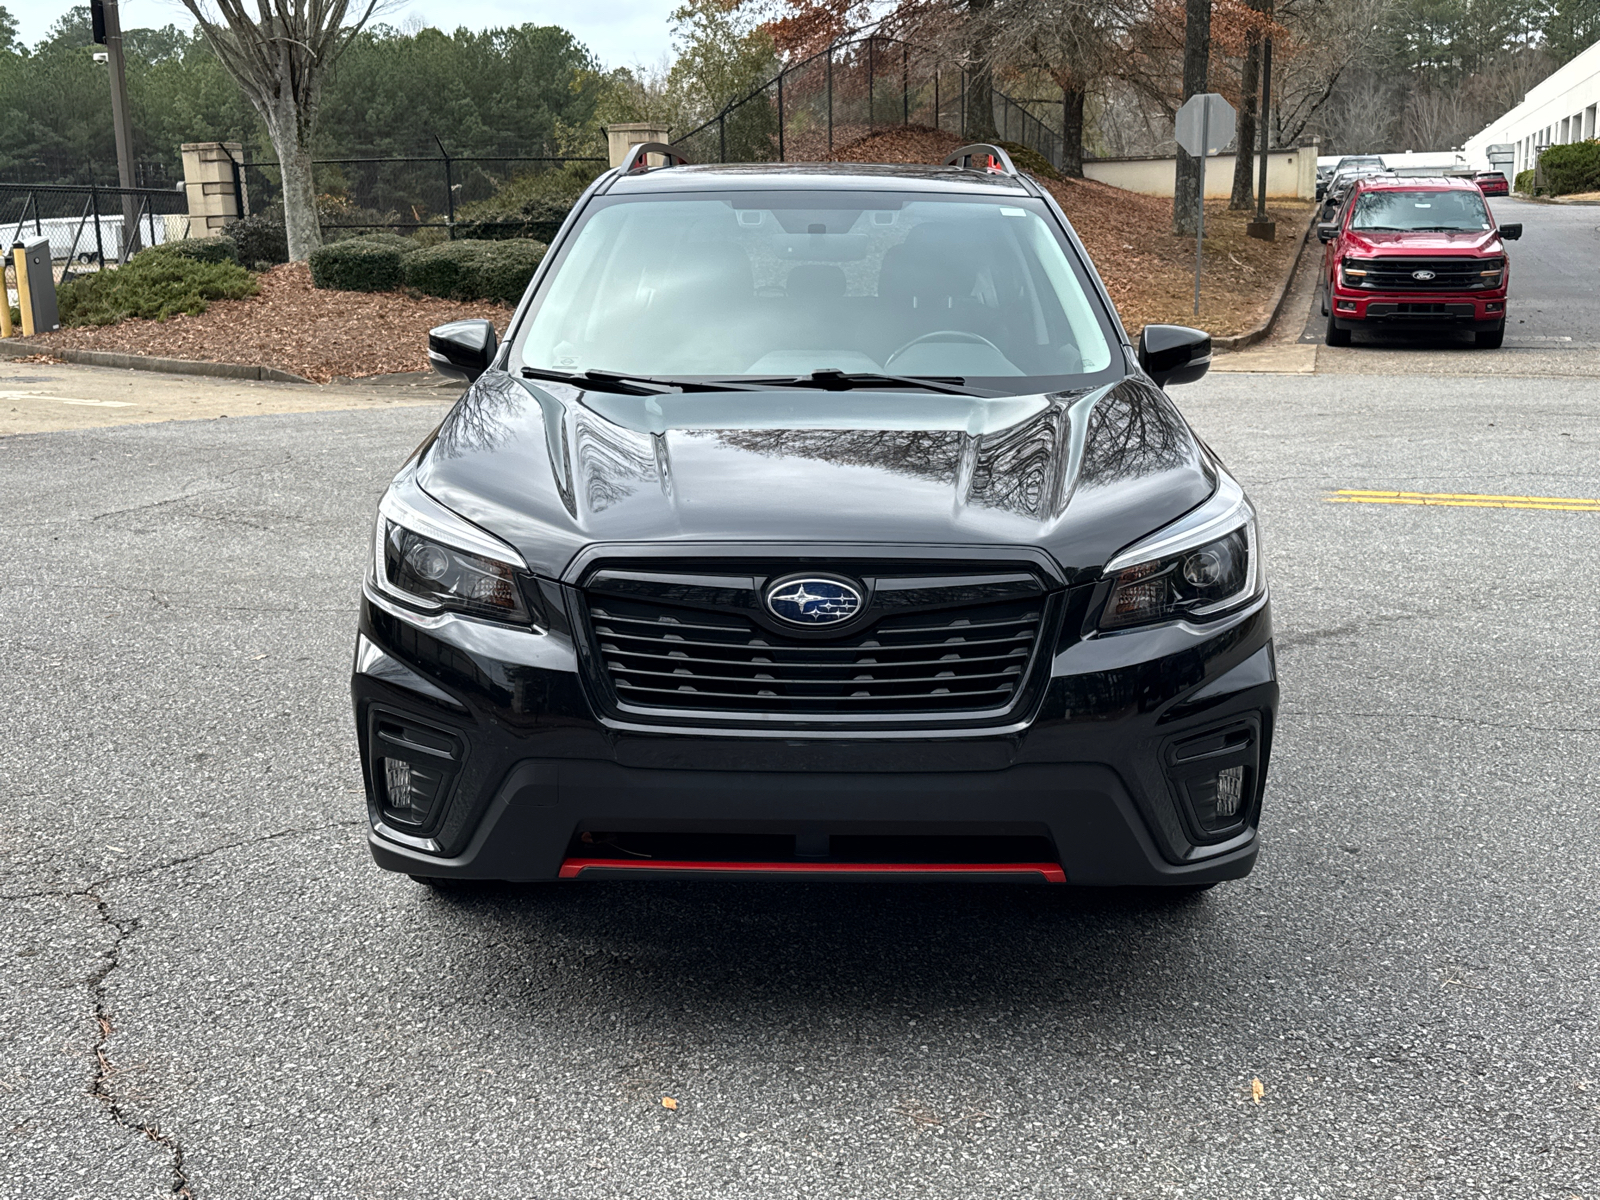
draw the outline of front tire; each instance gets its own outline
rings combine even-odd
[[[1503,320],[1498,326],[1488,330],[1480,330],[1475,332],[1475,346],[1479,349],[1496,349],[1502,347],[1505,331],[1505,324]]]
[[[1348,329],[1338,328],[1334,314],[1329,310],[1325,332],[1325,344],[1329,346],[1342,347],[1351,346],[1352,332]]]

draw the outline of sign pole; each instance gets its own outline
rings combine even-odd
[[[1199,172],[1197,208],[1197,242],[1194,293],[1194,315],[1198,317],[1200,309],[1200,291],[1203,256],[1205,168],[1210,129],[1210,107],[1208,103],[1201,111],[1201,138],[1198,159]]]

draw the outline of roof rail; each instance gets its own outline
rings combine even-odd
[[[965,145],[954,151],[945,158],[943,165],[960,167],[966,169],[975,169],[1013,176],[1020,174],[1006,151],[998,145],[983,143]]]
[[[621,174],[625,175],[637,171],[649,169],[648,158],[651,154],[659,155],[666,159],[666,166],[690,165],[689,159],[665,144],[656,142],[636,143],[630,147],[621,169]]]

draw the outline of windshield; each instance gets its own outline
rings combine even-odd
[[[870,192],[756,192],[609,198],[587,217],[536,299],[520,343],[521,365],[570,373],[594,370],[653,376],[721,378],[806,375],[818,369],[981,381],[1005,392],[1049,391],[1111,367],[1113,338],[1041,203]]]
[[[1350,225],[1351,230],[1404,232],[1409,231],[1476,232],[1489,230],[1491,225],[1488,213],[1480,194],[1475,191],[1415,191],[1379,190],[1363,193],[1357,197]]]

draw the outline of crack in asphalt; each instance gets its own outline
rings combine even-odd
[[[117,934],[106,956],[106,964],[88,978],[93,997],[93,1009],[98,1035],[92,1047],[95,1063],[88,1094],[100,1102],[116,1124],[161,1146],[170,1153],[172,1175],[171,1194],[184,1200],[194,1200],[186,1169],[182,1145],[172,1136],[162,1133],[158,1125],[141,1122],[129,1116],[114,1095],[112,1086],[118,1072],[110,1059],[107,1047],[114,1029],[106,999],[106,979],[118,968],[123,944],[140,926],[136,917],[123,922],[116,919],[105,900],[90,888],[83,893],[93,899],[100,919]]]
[[[318,832],[361,824],[360,819],[347,819],[303,827],[294,827],[255,837],[224,843],[169,860],[124,871],[110,873],[92,880],[81,888],[42,889],[28,892],[12,893],[0,893],[0,901],[81,896],[94,897],[97,889],[107,885],[189,864],[232,849],[263,844],[291,836]]]
[[[174,1136],[163,1133],[158,1124],[142,1122],[129,1115],[115,1096],[114,1083],[119,1073],[109,1054],[108,1046],[115,1029],[107,999],[107,979],[119,966],[123,944],[141,927],[138,917],[118,920],[99,890],[105,885],[186,865],[235,848],[258,845],[295,835],[308,834],[361,824],[353,819],[277,831],[263,836],[226,843],[138,869],[108,874],[79,889],[52,889],[1,895],[0,900],[20,900],[38,898],[84,897],[93,901],[99,920],[115,932],[115,940],[103,956],[106,962],[87,979],[93,999],[93,1015],[98,1033],[93,1044],[94,1070],[86,1093],[99,1102],[117,1126],[140,1135],[165,1149],[171,1156],[172,1177],[170,1194],[183,1200],[193,1200],[194,1195],[186,1168],[183,1146]]]

